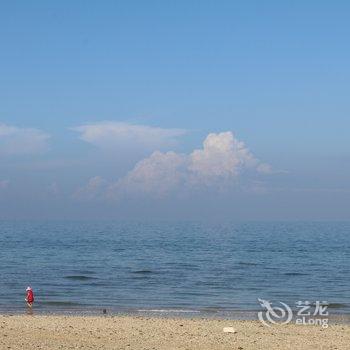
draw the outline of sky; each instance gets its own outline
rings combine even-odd
[[[13,1],[0,3],[0,219],[160,219],[297,220],[350,220],[350,141],[349,68],[350,4],[346,1],[151,1]]]

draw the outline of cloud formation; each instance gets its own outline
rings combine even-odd
[[[4,124],[0,124],[0,155],[5,156],[33,155],[45,153],[48,149],[48,140],[51,136],[41,130],[32,128],[21,128]]]
[[[241,170],[245,167],[254,167],[259,163],[250,152],[243,142],[237,140],[231,132],[223,132],[218,134],[212,133],[207,136],[203,143],[203,149],[194,150],[189,156],[189,164],[188,169],[189,177],[189,181],[193,183],[198,183],[210,185],[219,181],[225,181],[237,177]]]
[[[253,171],[257,173],[265,173],[270,171],[270,166],[259,161],[249,150],[244,143],[235,138],[232,132],[224,132],[216,134],[214,133],[209,134],[204,141],[202,149],[196,149],[189,154],[181,154],[173,152],[165,152],[155,151],[148,157],[138,162],[132,170],[114,183],[109,185],[106,189],[105,195],[111,198],[118,198],[132,195],[150,195],[156,197],[162,197],[173,192],[188,192],[202,188],[223,189],[234,185],[235,181],[242,172],[247,171]],[[96,195],[96,186],[89,185],[84,190],[89,192],[89,199]],[[95,182],[96,178],[89,180]]]
[[[107,184],[106,180],[99,176],[94,176],[96,177],[91,178],[86,185],[81,187],[73,194],[73,198],[81,200],[88,200],[97,199],[102,195],[105,190]]]
[[[102,122],[98,123],[82,125],[71,129],[80,133],[80,139],[93,145],[104,149],[131,148],[136,148],[140,147],[153,150],[161,148],[165,146],[170,146],[176,143],[177,138],[185,134],[187,130],[181,129],[167,129],[142,125],[138,125],[122,122]]]
[[[142,194],[150,194],[158,197],[167,194],[179,186],[185,181],[186,171],[186,160],[185,156],[174,152],[169,152],[163,153],[156,150],[151,156],[140,161],[136,165],[125,177],[120,179],[109,187],[107,196],[112,197],[117,197],[121,195],[126,195],[139,193]]]

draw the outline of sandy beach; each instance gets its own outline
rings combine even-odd
[[[330,325],[327,329],[317,326],[275,325],[271,328],[264,326],[258,321],[239,321],[208,319],[181,319],[127,316],[35,316],[23,315],[9,316],[0,316],[0,349],[125,349],[189,349],[199,349],[204,350],[227,349],[247,350],[252,349],[294,349],[350,349],[350,325],[340,324]],[[223,327],[234,327],[237,333],[223,333]]]

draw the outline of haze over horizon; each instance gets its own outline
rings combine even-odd
[[[350,4],[342,0],[336,3],[260,1],[187,2],[115,2],[93,3],[32,1],[12,1],[0,5],[1,75],[0,96],[0,219],[198,219],[267,220],[350,220],[350,116],[348,92],[350,50],[348,46]]]

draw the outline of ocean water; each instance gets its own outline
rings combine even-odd
[[[0,312],[22,312],[26,309],[24,300],[27,284],[32,286],[36,295],[35,312],[98,312],[104,308],[111,312],[182,312],[223,314],[227,313],[254,312],[260,308],[257,298],[284,302],[294,306],[297,301],[328,301],[331,313],[350,314],[350,223],[288,223],[284,222],[256,223],[136,222],[18,222],[2,221],[0,225]]]

